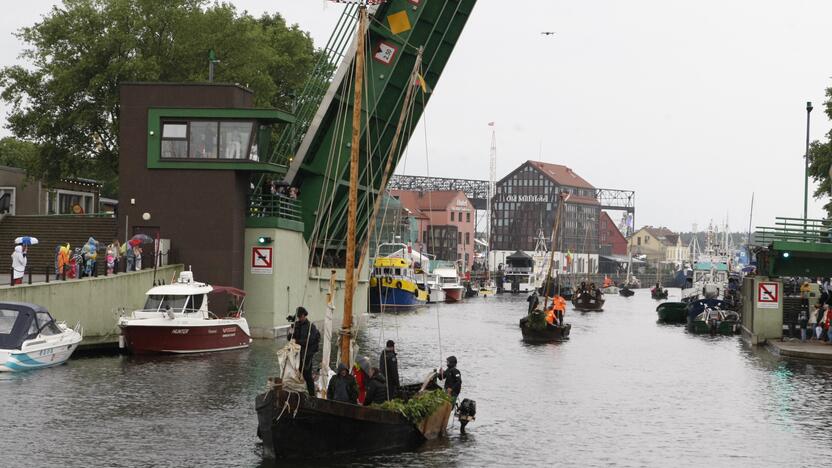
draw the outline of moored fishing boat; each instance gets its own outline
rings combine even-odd
[[[146,292],[147,299],[143,308],[135,311],[129,316],[121,316],[117,322],[121,332],[120,345],[135,354],[180,354],[210,352],[247,348],[252,341],[249,327],[243,311],[245,292],[236,288],[210,285],[194,281],[192,271],[182,271],[175,283],[155,286]],[[226,293],[235,299],[235,309],[222,317],[209,310],[209,293]]]
[[[369,296],[370,308],[374,311],[408,311],[425,305],[429,297],[427,290],[423,289],[417,281],[415,267],[411,259],[404,256],[390,256],[388,257],[377,257],[374,261],[372,274],[370,280]]]
[[[0,371],[14,372],[31,370],[59,365],[67,361],[81,342],[83,332],[79,324],[70,329],[64,322],[57,322],[43,306],[20,302],[0,302]]]

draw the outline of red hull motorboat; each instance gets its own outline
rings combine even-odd
[[[212,286],[194,281],[192,272],[186,271],[181,273],[177,281],[173,284],[156,286],[147,291],[147,300],[143,309],[134,311],[130,317],[120,317],[119,322],[121,337],[120,345],[137,354],[164,353],[196,353],[231,350],[249,347],[252,340],[249,327],[243,315],[242,302],[245,292],[235,288],[218,286]],[[226,317],[219,317],[208,309],[208,294],[224,292],[235,298],[236,310]]]

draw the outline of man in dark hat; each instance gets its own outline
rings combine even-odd
[[[312,364],[314,355],[317,353],[320,342],[320,334],[316,327],[308,319],[308,311],[302,306],[296,308],[296,320],[293,326],[289,330],[287,337],[288,341],[294,339],[297,344],[301,346],[300,355],[302,372],[310,396],[315,396],[315,391],[314,382],[312,374]]]
[[[452,399],[453,403],[455,404],[457,398],[461,391],[462,380],[460,371],[456,368],[457,364],[457,358],[454,356],[449,356],[446,361],[447,369],[440,369],[438,376],[440,380],[445,380],[444,387],[445,390]]]
[[[381,372],[385,377],[386,381],[388,395],[389,399],[394,399],[396,396],[400,382],[398,370],[397,355],[395,349],[395,344],[393,340],[388,340],[386,344],[386,348],[381,352],[379,362],[379,368]]]

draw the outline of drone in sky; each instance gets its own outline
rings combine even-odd
[[[544,31],[540,33],[542,34],[541,35],[551,36],[557,34],[553,31]]]

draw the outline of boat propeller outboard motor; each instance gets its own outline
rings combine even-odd
[[[459,405],[456,414],[460,423],[460,432],[464,434],[466,425],[471,421],[475,420],[476,410],[476,401],[468,399],[463,399]]]

